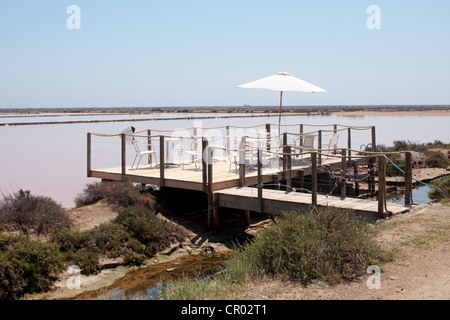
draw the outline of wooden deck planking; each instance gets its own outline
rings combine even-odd
[[[277,208],[281,210],[310,208],[311,204],[311,194],[263,189],[263,211],[273,210]],[[258,207],[258,192],[256,188],[244,187],[239,188],[235,188],[218,191],[219,206],[257,211]],[[322,195],[318,194],[317,199],[318,206],[329,206],[354,210],[362,212],[378,213],[378,202],[372,200],[352,198],[348,197],[344,198],[333,196]],[[387,207],[390,212],[396,214],[408,211],[411,208],[393,203],[388,203]],[[248,206],[245,208],[246,202]]]
[[[193,164],[188,164],[183,170],[181,166],[171,166],[164,169],[164,185],[169,187],[175,187],[194,190],[202,190],[203,177],[200,165],[196,171]],[[229,172],[229,164],[225,162],[213,163],[213,190],[215,191],[239,186],[239,174],[236,173],[233,166]],[[126,168],[125,177],[128,181],[147,184],[160,185],[160,171],[159,167],[151,167],[148,165],[141,165],[137,170],[128,166]],[[115,168],[95,169],[91,169],[91,176],[96,178],[119,181],[122,180],[122,167],[113,167]],[[251,170],[246,167],[245,178],[245,185],[253,185],[258,183],[258,176],[257,169]],[[273,176],[278,175],[281,179],[283,174],[281,168],[278,170],[268,170],[266,168],[263,172],[263,182],[273,182]],[[291,173],[292,178],[301,170],[307,173],[310,167],[306,165],[298,166],[292,166]]]

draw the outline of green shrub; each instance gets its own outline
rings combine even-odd
[[[147,256],[155,254],[155,253],[168,247],[172,242],[183,241],[185,237],[185,235],[179,227],[157,218],[153,212],[141,208],[133,207],[121,209],[114,222],[123,226],[128,233],[135,239],[145,245],[145,253]]]
[[[30,195],[30,191],[20,190],[12,195],[4,196],[3,200],[0,204],[0,228],[7,229],[10,231],[19,231],[26,235],[34,232],[38,235],[47,234],[54,228],[66,228],[71,225],[71,221],[67,212],[60,204],[48,197]]]
[[[449,166],[450,164],[450,160],[445,157],[443,153],[439,152],[430,152],[428,155],[427,160],[426,158],[425,163],[428,167],[435,168],[445,168]]]
[[[107,203],[116,207],[122,207],[137,206],[151,209],[155,209],[155,202],[153,197],[147,190],[127,182],[96,182],[87,185],[82,193],[79,194],[75,199],[76,206],[79,207],[95,203],[101,200],[105,200]]]
[[[67,263],[79,266],[83,274],[88,274],[97,272],[100,268],[99,260],[101,257],[114,258],[122,257],[126,264],[138,265],[143,263],[145,259],[151,257],[159,251],[168,247],[171,243],[184,240],[185,236],[181,229],[177,226],[161,220],[157,218],[152,211],[138,207],[131,207],[127,208],[122,208],[114,221],[100,225],[92,229],[81,232],[72,232],[68,230],[59,230],[52,233],[51,240],[57,243],[63,255],[64,259]]]
[[[328,208],[317,212],[313,211],[302,214],[293,212],[285,213],[274,227],[264,230],[257,235],[254,242],[245,247],[243,254],[246,260],[251,262],[256,273],[275,275],[280,275],[285,278],[299,281],[306,284],[315,279],[331,282],[352,278],[361,273],[367,265],[376,263],[381,252],[373,240],[373,230],[365,223],[356,218],[354,213],[335,209]]]
[[[63,262],[56,243],[44,243],[37,241],[32,241],[25,237],[21,236],[12,236],[0,234],[0,299],[17,299],[27,293],[37,293],[47,291],[50,289],[57,276],[63,269]]]
[[[433,200],[436,200],[441,202],[448,203],[450,200],[450,177],[446,177],[446,178],[440,180],[433,183],[431,189],[428,194],[429,198]]]
[[[398,168],[394,166],[391,162],[387,161],[386,168],[386,175],[390,177],[395,176],[402,176],[404,175]],[[398,159],[391,160],[392,162],[402,170],[405,171],[406,166],[405,165],[405,160],[403,159],[398,158]]]

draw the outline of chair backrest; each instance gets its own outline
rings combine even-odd
[[[140,153],[140,150],[138,146],[136,141],[135,141],[133,138],[132,143],[136,152],[139,153]]]
[[[337,148],[337,147],[339,136],[338,134],[334,134],[330,139],[329,144],[329,149],[336,148]]]
[[[314,147],[314,143],[315,137],[312,135],[308,135],[304,137],[303,142],[303,148],[313,149]]]

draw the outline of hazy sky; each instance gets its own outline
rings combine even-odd
[[[328,93],[285,93],[283,103],[287,105],[445,104],[450,104],[450,0],[419,1],[403,0],[340,0],[305,1],[297,0],[97,0],[93,1],[71,0],[0,0],[0,108],[31,107],[227,106],[232,105],[277,105],[280,97],[276,92],[254,89],[237,89],[238,85],[284,71],[326,89]],[[66,10],[74,4],[80,9],[79,17]],[[380,15],[366,12],[370,5],[378,6]],[[380,22],[381,29],[369,29],[367,19],[371,24]],[[72,26],[79,24],[80,29],[69,29],[67,23]]]

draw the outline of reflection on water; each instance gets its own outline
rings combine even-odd
[[[413,189],[412,192],[412,201],[420,205],[421,204],[427,203],[431,201],[431,200],[428,196],[428,192],[432,189],[428,186],[423,185]],[[403,191],[398,193],[393,193],[389,195],[387,200],[388,202],[399,203],[404,203],[404,195]]]
[[[222,254],[201,254],[182,256],[175,260],[156,264],[143,268],[130,270],[125,276],[108,287],[93,291],[89,291],[78,295],[75,299],[81,300],[94,299],[138,299],[153,300],[161,298],[162,289],[169,289],[176,281],[186,277],[205,276],[217,270],[224,261],[229,255],[224,253]]]
[[[86,177],[86,132],[94,132],[116,134],[132,124],[138,131],[148,129],[168,130],[200,126],[204,128],[229,125],[242,127],[270,123],[277,123],[277,117],[222,118],[202,120],[195,120],[187,118],[206,115],[190,113],[184,115],[176,114],[171,116],[185,116],[185,119],[177,120],[130,122],[92,123],[22,126],[0,126],[0,147],[1,153],[0,178],[0,193],[10,194],[21,189],[30,190],[32,194],[49,196],[68,207],[72,207],[74,197],[83,190],[86,183],[96,181]],[[282,126],[297,124],[336,124],[362,126],[376,126],[377,144],[391,145],[394,140],[408,140],[422,143],[431,142],[435,140],[450,141],[450,132],[448,128],[448,117],[422,116],[368,116],[360,118],[341,116],[282,116]],[[370,131],[352,131],[352,149],[359,149],[360,145],[370,143]],[[110,162],[116,165],[120,159],[120,152],[111,153],[104,151],[103,158],[105,168]],[[55,116],[37,119],[33,121],[59,121],[65,117]],[[339,146],[346,146],[347,140],[346,133],[339,140]],[[291,127],[282,127],[282,131],[291,130],[298,130],[296,126]],[[120,115],[120,117],[141,117],[149,115]],[[223,115],[230,116],[230,114],[213,114],[219,117]],[[311,127],[305,127],[305,130],[316,130]],[[99,141],[100,145],[108,142]],[[133,156],[130,152],[131,164]],[[6,118],[9,121],[18,121]],[[98,117],[104,119],[108,116]],[[73,117],[71,119],[84,117]]]

